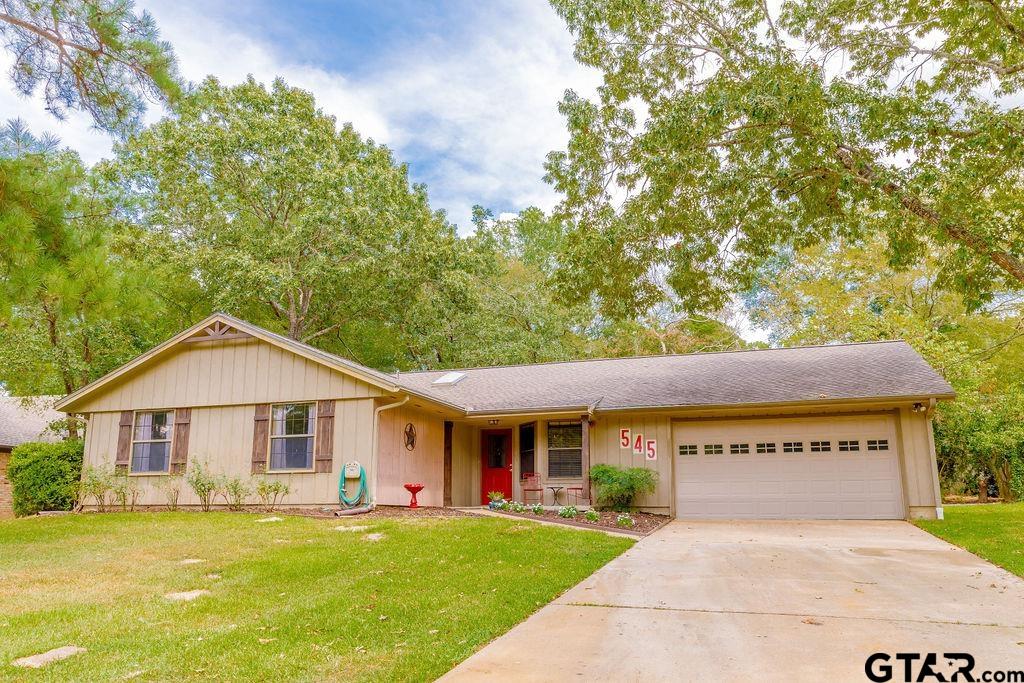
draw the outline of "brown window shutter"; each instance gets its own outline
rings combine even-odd
[[[255,406],[252,460],[252,474],[258,474],[266,472],[269,446],[270,410],[270,404],[259,404]]]
[[[120,416],[117,447],[115,463],[115,471],[119,473],[128,471],[130,463],[130,456],[132,440],[132,435],[134,412],[130,411],[122,411]]]
[[[316,430],[315,473],[328,473],[332,471],[334,450],[333,444],[335,405],[335,400],[324,400],[317,403]]]
[[[187,457],[189,444],[191,408],[177,408],[174,412],[174,424],[173,443],[170,466],[170,474],[181,474],[185,472],[187,465]]]

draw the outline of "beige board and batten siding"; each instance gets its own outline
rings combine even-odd
[[[251,475],[255,405],[335,399],[332,472],[268,473],[259,476],[286,481],[293,491],[284,500],[285,505],[329,505],[338,503],[338,483],[344,462],[359,461],[369,470],[374,409],[381,390],[353,377],[257,339],[180,345],[140,366],[76,406],[76,410],[88,415],[85,449],[85,464],[112,470],[117,448],[120,411],[192,409],[187,461],[202,460],[213,473],[250,479]],[[139,505],[164,505],[167,499],[158,486],[167,475],[132,475],[141,492]],[[183,505],[198,505],[198,500],[186,484],[178,502]],[[373,481],[373,472],[367,471],[368,480]]]
[[[419,505],[439,507],[443,505],[444,435],[444,419],[407,406],[383,411],[380,415],[377,469],[378,467],[376,502],[383,505],[408,505],[411,495],[403,486],[407,483],[417,483],[425,485],[417,497]],[[406,427],[411,424],[415,431],[415,446],[410,450],[406,445]]]
[[[75,406],[77,412],[105,411],[309,401],[320,399],[368,398],[382,395],[381,390],[356,378],[258,339],[247,339],[218,342],[182,343],[137,367]]]
[[[661,514],[670,514],[672,506],[672,426],[670,417],[653,414],[624,414],[600,416],[593,421],[590,434],[591,465],[603,463],[620,467],[641,467],[658,472],[658,483],[655,491],[638,499],[636,503],[641,510]],[[620,429],[629,429],[632,437],[642,433],[644,441],[654,440],[656,444],[656,460],[650,460],[643,454],[634,453],[632,446],[625,448],[620,445]]]
[[[369,455],[372,444],[373,399],[337,400],[335,407],[333,468],[330,473],[298,472],[268,472],[259,476],[251,474],[255,405],[221,406],[192,409],[188,459],[189,463],[202,462],[212,473],[246,480],[263,478],[284,481],[291,487],[291,493],[282,501],[286,505],[332,505],[338,503],[338,482],[344,462],[359,461],[369,469]],[[107,471],[112,470],[117,445],[119,412],[91,413],[86,433],[85,463]],[[140,487],[141,494],[138,505],[166,505],[166,497],[160,486],[168,475],[132,475],[131,479]],[[187,484],[182,487],[179,503],[183,505],[198,505],[199,501]],[[254,496],[249,502],[257,502]]]
[[[941,507],[941,501],[931,415],[924,411],[915,412],[910,406],[904,406],[898,409],[897,427],[900,443],[901,468],[903,475],[903,486],[909,517],[913,519],[931,519],[937,517],[937,508]]]
[[[452,504],[456,507],[476,506],[480,504],[481,482],[480,430],[477,426],[457,422],[453,424],[452,439]]]

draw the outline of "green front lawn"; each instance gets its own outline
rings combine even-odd
[[[137,513],[34,518],[0,523],[0,678],[83,680],[311,680],[352,679],[431,680],[631,546],[632,539],[493,518],[321,519],[286,517],[280,522],[258,523],[263,515],[220,513]],[[84,647],[89,651],[36,671],[11,668],[11,660],[65,645]],[[208,588],[210,594],[189,602],[170,602],[165,593]],[[334,530],[339,524],[372,526],[369,530],[350,532]],[[382,540],[367,540],[367,533],[384,533]],[[182,564],[184,559],[204,559],[204,563]]]
[[[936,520],[918,521],[917,525],[927,531],[975,554],[1020,576],[1024,576],[1024,503],[1008,504],[971,505],[946,507],[944,513],[945,519],[941,521]]]

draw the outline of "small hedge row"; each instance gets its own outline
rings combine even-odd
[[[11,454],[7,476],[12,486],[13,508],[17,516],[31,515],[44,510],[71,510],[75,506],[83,462],[84,444],[81,440],[53,443],[30,442],[15,447]]]

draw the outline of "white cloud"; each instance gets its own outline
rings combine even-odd
[[[359,76],[332,71],[329,65],[302,63],[259,35],[251,35],[203,10],[203,3],[150,0],[139,4],[153,14],[164,38],[174,45],[184,77],[195,82],[211,74],[231,85],[251,74],[265,83],[277,76],[314,93],[320,106],[341,121],[350,121],[364,135],[393,147],[397,158],[414,162],[414,181],[427,183],[434,208],[444,208],[463,231],[468,230],[471,205],[478,203],[499,211],[516,211],[532,204],[549,210],[558,199],[553,190],[542,181],[545,153],[565,146],[567,135],[556,105],[567,87],[590,93],[598,83],[597,74],[578,65],[572,58],[572,40],[561,20],[544,0],[517,0],[489,4],[471,19],[475,26],[459,34],[472,37],[456,44],[425,35],[419,43],[382,46]],[[39,99],[17,98],[8,82],[0,85],[0,109],[5,117],[22,116],[35,131],[52,130],[91,163],[110,153],[110,137],[92,128],[89,118],[77,112],[61,123],[46,113]],[[147,119],[154,120],[162,113],[153,109]]]

